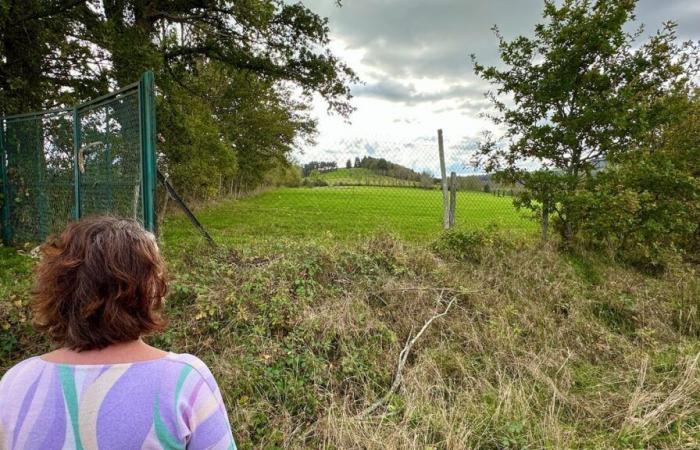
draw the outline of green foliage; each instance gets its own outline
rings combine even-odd
[[[4,0],[0,5],[0,23],[3,28],[3,65],[29,80],[41,79],[34,88],[49,87],[55,91],[62,87],[74,88],[85,80],[78,75],[90,74],[93,79],[115,81],[121,84],[131,83],[142,70],[154,69],[160,78],[181,81],[203,61],[213,61],[235,70],[243,70],[267,79],[292,83],[308,95],[315,92],[324,97],[335,111],[345,115],[350,111],[348,82],[355,79],[354,73],[324,47],[329,41],[327,21],[300,3],[289,4],[276,0],[234,2],[229,0],[165,2],[154,7],[149,0],[134,0],[122,1],[92,0],[85,2],[60,0],[53,2],[30,1],[20,3]],[[54,105],[57,98],[44,96],[42,105]],[[4,94],[9,98],[20,98],[13,90]],[[32,56],[31,64],[22,65],[28,55]],[[55,70],[60,77],[56,78],[47,69]]]
[[[36,339],[36,334],[31,326],[28,296],[30,286],[32,262],[30,258],[19,254],[17,250],[0,246],[0,360],[16,358],[22,348],[31,348],[43,341],[42,339]]]
[[[196,73],[185,78],[186,87],[174,82],[169,88],[170,95],[163,97],[160,103],[158,126],[164,140],[161,167],[166,167],[175,185],[188,196],[204,199],[223,193],[218,190],[240,192],[249,191],[261,185],[274,186],[284,185],[295,186],[300,183],[300,176],[288,161],[295,141],[311,133],[316,123],[305,115],[306,107],[289,99],[286,92],[246,71],[231,70],[220,64],[211,63],[206,65],[200,64]]]
[[[420,174],[409,168],[382,158],[377,158],[366,156],[359,161],[359,167],[366,169],[378,175],[407,181],[408,182],[415,182],[420,180]]]
[[[520,37],[508,42],[495,28],[499,41],[500,57],[506,68],[487,67],[475,62],[475,72],[496,87],[490,96],[496,111],[494,122],[505,127],[504,144],[489,135],[481,147],[479,162],[489,171],[500,171],[502,178],[521,183],[531,192],[523,194],[521,205],[535,210],[537,204],[548,204],[556,212],[563,237],[570,243],[579,221],[572,214],[571,197],[602,161],[611,161],[639,146],[654,140],[659,131],[673,120],[678,105],[671,94],[686,95],[695,72],[697,60],[696,46],[691,43],[677,43],[675,24],[668,22],[644,44],[637,43],[642,31],[630,34],[624,27],[633,20],[636,0],[566,0],[562,3],[546,0],[544,12],[545,23],[536,26],[534,38]],[[546,176],[525,174],[519,163],[524,159],[536,160],[542,167]],[[506,96],[513,98],[513,104],[504,100]]]
[[[326,179],[325,174],[321,174],[318,170],[314,170],[309,173],[309,175],[303,179],[302,185],[306,187],[324,187],[330,185]]]
[[[651,271],[657,271],[664,267],[666,256],[676,251],[693,258],[700,249],[700,130],[700,101],[695,97],[690,103],[686,112],[680,115],[676,122],[664,132],[658,143],[650,147],[643,147],[618,158],[607,167],[586,182],[586,189],[576,193],[572,202],[572,210],[581,224],[579,240],[588,247],[610,251],[624,260]]]
[[[443,232],[437,240],[433,243],[432,247],[435,252],[442,256],[452,258],[460,261],[473,262],[480,262],[486,250],[492,250],[500,251],[510,246],[509,240],[505,238],[494,228],[491,228],[487,230],[451,230]]]
[[[419,184],[420,187],[424,189],[433,189],[435,186],[435,181],[431,174],[427,172],[423,172],[420,177]]]
[[[265,173],[264,182],[263,184],[267,186],[278,187],[298,187],[302,185],[301,171],[299,167],[293,164],[290,164],[286,162],[280,162]]]
[[[324,98],[331,110],[345,117],[351,112],[349,85],[356,80],[356,74],[327,49],[329,30],[327,21],[302,4],[271,0],[237,2],[229,0],[161,2],[146,0],[111,1],[93,0],[82,2],[71,0],[17,2],[0,0],[0,112],[13,114],[76,103],[135,81],[144,69],[154,70],[157,85],[159,148],[173,184],[185,195],[206,199],[217,193],[250,191],[270,181],[270,172],[289,165],[290,148],[313,137],[316,124],[308,115],[313,94]]]
[[[89,4],[93,2],[29,0],[20,2],[9,0],[0,0],[0,115],[4,115],[36,111],[61,104],[72,104],[107,91],[109,77],[101,71],[95,72],[97,62],[104,58],[100,51],[77,39],[69,39],[92,14]],[[138,72],[131,76],[130,82],[136,81]]]
[[[324,186],[328,185],[333,186],[415,186],[416,182],[380,174],[367,168],[352,168],[350,169],[338,169],[331,171],[323,172],[315,171],[311,172],[307,178],[313,185],[316,181],[318,186]]]

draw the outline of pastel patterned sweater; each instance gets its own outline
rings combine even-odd
[[[72,365],[52,363],[36,357],[25,360],[9,370],[0,380],[0,449],[89,449],[214,449],[231,450],[236,448],[220,392],[212,374],[204,363],[192,355],[170,353],[160,359],[132,363],[100,365]]]

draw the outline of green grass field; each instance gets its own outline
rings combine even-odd
[[[171,214],[165,224],[162,248],[168,266],[170,293],[164,305],[170,328],[147,339],[164,350],[198,355],[209,366],[219,385],[240,449],[364,448],[369,450],[438,449],[652,449],[668,450],[700,448],[700,388],[697,365],[700,352],[700,317],[697,306],[700,290],[697,265],[675,261],[662,276],[648,276],[599,255],[558,250],[557,246],[500,232],[484,233],[485,239],[469,240],[440,234],[440,192],[396,188],[337,188],[281,189],[239,201],[223,201],[196,212],[220,244],[216,249],[204,245],[184,216]],[[31,325],[31,272],[36,262],[14,249],[0,247],[0,374],[23,359],[50,351],[50,341]],[[461,228],[478,228],[495,221],[502,230],[534,233],[536,225],[514,211],[508,198],[460,193],[457,222]],[[399,358],[407,342],[416,342],[401,372],[401,388],[392,393]],[[357,234],[383,227],[397,235]],[[366,416],[361,412],[379,400],[376,413]]]
[[[332,186],[343,185],[357,185],[380,186],[417,186],[418,182],[409,181],[387,176],[380,175],[366,168],[353,168],[351,169],[338,169],[334,171],[321,173],[318,177]]]
[[[342,240],[377,231],[387,231],[405,239],[416,241],[431,240],[440,232],[442,224],[442,197],[440,191],[408,188],[356,187],[324,187],[320,188],[283,188],[240,200],[226,200],[196,212],[199,219],[216,240],[229,243],[248,242],[270,239],[315,237],[327,235],[335,239]],[[456,216],[456,227],[462,229],[483,228],[492,225],[517,233],[530,233],[536,230],[537,224],[527,217],[525,212],[519,212],[513,207],[511,199],[475,192],[460,192],[457,199]],[[165,242],[181,242],[198,237],[183,215],[174,214],[165,221],[164,234]]]

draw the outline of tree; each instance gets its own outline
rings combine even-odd
[[[69,0],[46,1],[42,0],[28,0],[20,2],[7,0],[0,0],[0,114],[5,115],[28,112],[67,104],[106,92],[108,88],[108,80],[105,73],[95,69],[104,57],[100,50],[92,49],[88,43],[78,39],[69,39],[91,12],[85,1]]]
[[[42,98],[45,107],[61,99],[59,87],[81,94],[93,94],[87,91],[78,92],[80,87],[89,85],[95,90],[107,91],[109,84],[126,84],[134,81],[143,70],[156,70],[159,80],[167,76],[179,81],[195,71],[202,60],[216,61],[228,67],[248,71],[274,81],[291,83],[307,96],[317,93],[327,100],[332,110],[344,115],[351,112],[349,82],[356,80],[355,73],[327,49],[329,29],[327,19],[322,18],[300,3],[288,4],[280,0],[264,0],[243,3],[230,0],[185,0],[174,2],[147,0],[84,0],[22,1],[0,0],[0,29],[2,36],[0,79],[7,87],[12,82],[31,86],[22,93],[44,89],[54,95]],[[13,89],[3,92],[3,98],[20,99],[20,93]]]
[[[700,255],[700,98],[697,92],[693,97],[679,100],[686,111],[679,114],[676,122],[664,130],[654,146],[644,146],[629,152],[586,181],[586,189],[577,193],[572,204],[572,211],[581,223],[581,233],[588,246],[614,251],[619,257],[648,269],[656,270],[663,267],[665,253],[677,251],[696,258]]]
[[[423,171],[420,176],[419,185],[421,188],[426,189],[433,189],[434,187],[434,179],[430,173],[426,171]]]
[[[352,163],[351,159],[348,159],[346,162],[346,167],[347,169],[351,169],[352,167]]]
[[[496,112],[489,117],[506,131],[501,138],[488,137],[481,145],[479,163],[503,182],[521,182],[527,190],[518,199],[519,206],[537,210],[544,202],[556,213],[559,229],[566,242],[571,241],[577,225],[570,211],[570,199],[601,162],[612,161],[634,148],[657,139],[661,130],[672,121],[675,103],[669,100],[675,95],[687,93],[697,66],[696,44],[676,42],[675,24],[670,22],[641,46],[636,46],[643,29],[629,35],[623,28],[634,19],[636,0],[565,0],[559,7],[554,0],[546,0],[544,11],[544,23],[536,26],[534,38],[519,37],[509,42],[494,27],[499,43],[499,53],[505,68],[483,66],[472,56],[476,73],[497,88],[488,94]],[[519,164],[524,160],[535,160],[543,170],[538,174],[528,174]]]
[[[270,83],[244,71],[233,70],[219,63],[207,64],[201,63],[196,75],[188,75],[184,87],[177,83],[167,86],[167,95],[160,96],[158,121],[159,131],[168,138],[161,149],[163,156],[161,163],[167,167],[175,184],[183,187],[183,192],[199,192],[198,196],[218,189],[220,180],[233,191],[245,191],[271,179],[267,172],[271,171],[286,176],[279,166],[287,166],[292,149],[301,136],[309,134],[316,122],[303,114],[303,105],[290,104],[292,96],[286,95]]]
[[[361,162],[359,157],[355,157],[354,164],[354,168],[360,168],[361,166]]]
[[[326,100],[330,111],[346,117],[351,111],[349,85],[357,79],[354,72],[328,50],[329,34],[328,22],[299,2],[293,4],[280,0],[258,0],[250,2],[227,0],[192,0],[170,1],[142,0],[32,0],[24,1],[0,0],[0,112],[10,114],[71,105],[135,81],[143,70],[155,71],[158,91],[158,131],[164,139],[158,150],[164,154],[175,185],[189,190],[192,177],[197,178],[198,188],[208,190],[219,183],[218,175],[235,178],[237,184],[251,186],[266,179],[264,172],[280,164],[288,164],[287,157],[293,145],[314,138],[316,123],[308,115],[312,95],[319,95]],[[197,153],[186,157],[186,148],[192,144]]]

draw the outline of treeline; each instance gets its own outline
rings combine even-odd
[[[0,1],[0,115],[31,112],[80,103],[136,81],[144,70],[153,70],[156,82],[159,166],[184,197],[208,198],[218,192],[250,190],[270,182],[282,182],[294,173],[289,161],[292,148],[310,140],[316,132],[316,121],[310,116],[310,98],[319,93],[334,112],[346,117],[351,111],[349,86],[356,78],[354,73],[325,48],[330,31],[325,20],[299,2],[292,4],[275,0],[260,0],[255,2],[182,0],[176,2],[128,1],[27,0],[20,2]]]
[[[366,169],[377,175],[383,176],[409,182],[401,186],[413,186],[425,189],[432,189],[440,186],[440,178],[434,178],[429,172],[419,173],[411,169],[383,158],[376,158],[368,156],[352,158],[345,162],[345,169]],[[465,175],[456,177],[456,186],[458,191],[469,191],[491,193],[498,196],[513,196],[521,192],[524,187],[520,184],[506,184],[498,182],[490,173],[480,175]],[[305,179],[321,173],[336,171],[339,167],[335,161],[312,161],[301,166],[301,174]],[[328,184],[319,178],[312,180],[305,180],[305,185],[324,186]],[[448,184],[451,180],[448,176]]]
[[[364,156],[363,158],[356,157],[354,161],[354,168],[365,168],[379,175],[391,177],[403,180],[418,182],[421,180],[421,174],[409,168],[389,161],[383,158],[376,158],[368,156]]]
[[[346,163],[345,168],[349,169],[354,168],[363,168],[369,170],[378,175],[414,182],[420,182],[423,175],[409,168],[389,161],[384,158],[377,158],[365,156],[361,158],[357,157],[354,160],[348,159]],[[323,172],[334,171],[338,169],[337,163],[333,161],[313,161],[302,165],[302,173],[304,177],[310,176],[314,171]]]
[[[307,163],[302,166],[302,175],[307,178],[313,171],[324,172],[334,171],[338,169],[337,163],[333,161],[328,162],[320,161],[314,161]]]

